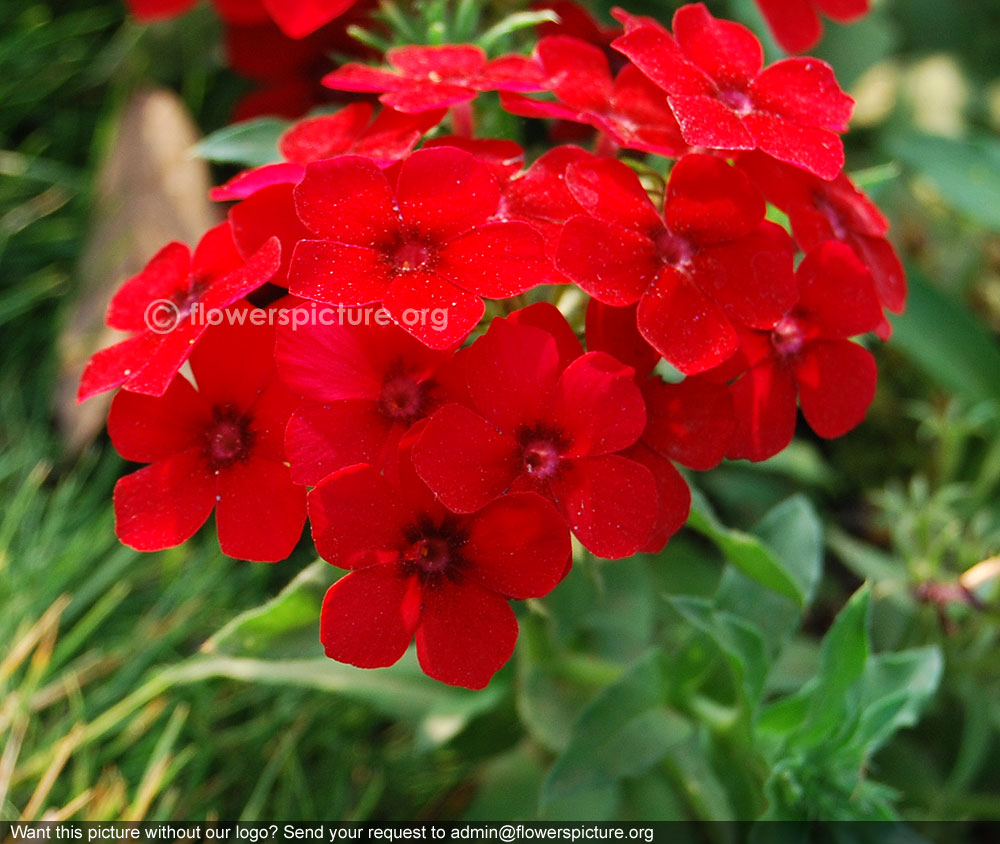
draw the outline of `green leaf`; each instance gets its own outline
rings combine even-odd
[[[938,688],[943,670],[943,659],[938,647],[924,647],[900,652],[878,655],[870,659],[861,683],[861,698],[862,714],[852,742],[862,748],[867,757],[875,752],[898,730],[915,724],[923,708]]]
[[[654,651],[642,658],[617,682],[606,687],[585,709],[576,723],[569,743],[554,765],[543,787],[542,804],[547,805],[585,791],[613,785],[621,779],[640,775],[662,760],[671,750],[690,735],[691,726],[687,720],[667,708],[667,678],[662,653]]]
[[[902,160],[909,168],[928,180],[948,203],[974,221],[995,230],[1000,230],[1000,142],[985,136],[977,136],[967,140],[961,140],[912,132],[891,132],[886,139],[890,154]]]
[[[759,701],[769,667],[763,639],[759,632],[742,620],[725,612],[717,612],[709,600],[689,597],[668,598],[669,604],[689,623],[708,636],[718,647],[725,657],[750,707],[754,709]]]
[[[811,603],[822,572],[823,550],[823,530],[814,508],[805,496],[795,495],[777,505],[754,527],[753,532],[777,555],[785,571],[794,581],[805,604]]]
[[[727,528],[720,522],[703,495],[696,490],[692,490],[691,514],[686,525],[712,540],[735,566],[752,579],[772,590],[791,599],[800,605],[805,601],[803,586],[807,579],[802,572],[794,573],[786,569],[784,561],[759,538],[739,530]]]
[[[1000,352],[990,333],[976,317],[957,300],[934,287],[914,266],[907,268],[909,294],[906,311],[902,315],[893,317],[893,346],[903,352],[941,386],[974,402],[1000,398]],[[1000,197],[995,207],[1000,210]]]
[[[275,597],[261,606],[245,611],[234,618],[208,640],[200,649],[205,653],[216,653],[237,656],[265,656],[272,659],[281,656],[310,657],[322,655],[318,632],[319,617],[324,594],[336,577],[337,570],[323,560],[318,560],[303,570]]]
[[[417,723],[422,739],[431,744],[442,744],[457,735],[473,717],[494,708],[507,692],[503,680],[495,680],[486,690],[476,691],[445,685],[426,676],[418,665],[412,649],[399,662],[388,668],[370,670],[342,664],[327,658],[270,660],[221,656],[199,656],[168,670],[168,680],[174,684],[183,684],[221,677],[266,685],[295,686],[322,690],[353,700],[366,703],[388,716]]]
[[[194,147],[193,154],[211,161],[238,164],[249,168],[277,162],[281,160],[278,150],[278,141],[290,125],[289,121],[269,117],[240,122],[212,133]]]

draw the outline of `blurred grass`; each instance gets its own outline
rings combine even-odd
[[[221,71],[216,24],[204,7],[181,21],[145,30],[126,22],[118,2],[12,0],[0,7],[0,442],[0,817],[104,819],[278,818],[376,820],[499,816],[534,795],[568,724],[556,725],[551,744],[527,737],[552,714],[530,708],[569,694],[572,712],[619,672],[619,666],[583,657],[546,682],[520,664],[504,675],[518,692],[516,704],[508,686],[491,710],[443,744],[422,741],[417,728],[349,695],[210,677],[196,681],[176,669],[231,618],[271,597],[309,562],[304,553],[275,568],[222,558],[210,534],[163,554],[139,555],[114,540],[110,489],[124,467],[103,441],[70,462],[53,432],[51,410],[55,341],[75,287],[74,266],[88,232],[93,169],[127,94],[146,79],[177,88],[205,131],[224,124],[239,83]],[[921,162],[919,144],[908,146],[901,176],[873,189],[892,217],[901,251],[935,286],[880,356],[880,392],[866,424],[842,440],[827,444],[804,432],[792,450],[762,466],[728,465],[704,477],[703,484],[729,524],[752,525],[773,503],[805,489],[830,525],[828,575],[780,680],[790,688],[813,668],[819,635],[860,578],[871,577],[881,598],[875,636],[884,647],[942,644],[949,659],[944,690],[926,721],[878,755],[878,777],[900,791],[907,817],[998,818],[1000,775],[991,764],[1000,727],[1000,674],[995,591],[983,590],[984,611],[960,602],[918,601],[914,588],[923,583],[953,584],[971,564],[1000,551],[1000,414],[995,397],[969,390],[997,378],[975,349],[996,342],[1000,241],[973,205],[956,203],[924,171],[941,174],[939,141],[928,165]],[[833,29],[825,55],[837,64],[864,56],[906,67],[929,51],[949,50],[977,91],[999,77],[997,2],[884,1],[865,29]],[[697,539],[686,534],[672,546],[670,571],[657,570],[652,587],[640,566],[613,575],[610,598],[625,600],[614,589],[702,592],[716,575]],[[896,132],[910,128],[912,107],[901,88],[883,122],[851,136],[851,166],[880,165],[893,158]],[[640,602],[595,620],[590,637],[627,660],[654,621]],[[995,146],[987,105],[976,97],[962,115],[966,132]],[[635,812],[666,811],[668,796],[653,782],[633,794]],[[594,602],[597,579],[580,576],[553,600]],[[546,648],[533,615],[524,626],[525,650]],[[677,3],[635,3],[632,9],[665,16]],[[550,681],[529,703],[520,692]]]

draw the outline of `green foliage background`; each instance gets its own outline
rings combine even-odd
[[[338,574],[305,548],[275,567],[221,557],[210,531],[180,548],[145,556],[118,545],[112,532],[111,487],[124,467],[105,440],[71,458],[52,427],[57,342],[78,291],[77,260],[91,226],[95,172],[130,92],[155,81],[177,89],[205,133],[222,128],[242,84],[222,69],[217,27],[207,8],[147,30],[127,21],[116,0],[9,0],[0,11],[0,550],[0,818],[425,820],[845,818],[966,821],[934,835],[974,841],[975,821],[1000,819],[1000,774],[991,762],[1000,748],[1000,669],[996,577],[958,580],[971,567],[1000,553],[1000,139],[1000,4],[994,0],[883,0],[860,25],[832,27],[818,51],[859,99],[859,117],[848,141],[848,166],[893,219],[893,237],[909,269],[912,299],[889,344],[878,347],[880,390],[866,424],[838,442],[821,442],[804,429],[788,452],[757,467],[737,462],[700,476],[692,521],[662,554],[609,564],[582,556],[567,582],[549,598],[520,607],[521,637],[514,660],[482,694],[445,687],[425,679],[411,658],[385,671],[364,672],[324,660],[316,641],[315,616],[323,591]],[[764,32],[751,0],[708,3]],[[629,9],[667,19],[675,4],[642,0]],[[212,158],[240,159],[224,136],[215,136]],[[269,155],[267,131],[252,136],[251,155]],[[499,2],[476,10],[493,22],[511,5]],[[518,124],[496,120],[496,131],[518,132]],[[503,37],[517,47],[526,34]]]

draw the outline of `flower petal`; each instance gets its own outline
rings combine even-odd
[[[841,436],[861,422],[875,394],[877,374],[874,358],[866,349],[849,341],[821,341],[808,344],[795,368],[795,373],[803,414],[815,432],[826,439]]]
[[[457,404],[448,404],[441,408],[429,419],[412,452],[413,465],[420,477],[448,509],[460,513],[470,513],[479,510],[509,488],[520,470],[517,443],[510,437],[500,433],[488,422],[471,410]]]
[[[731,397],[726,387],[701,377],[690,377],[678,383],[667,383],[658,378],[648,379],[643,385],[643,395],[646,403],[648,422],[641,441],[658,453],[692,469],[705,471],[715,467],[725,456],[730,445],[735,424]]]
[[[186,378],[177,376],[162,397],[151,397],[125,391],[117,393],[111,405],[107,421],[108,433],[116,450],[124,459],[139,462],[154,462],[196,446],[205,426],[211,421],[211,409]]]
[[[437,272],[462,287],[487,298],[500,299],[517,295],[549,280],[552,273],[552,263],[546,258],[543,239],[527,222],[507,221],[481,225],[449,241],[438,254]]]
[[[543,597],[562,580],[571,551],[570,537],[564,519],[550,501],[532,492],[506,494],[489,504],[471,517],[468,527],[468,539],[462,550],[463,556],[470,562],[469,575],[487,589],[515,599]]]
[[[643,338],[669,362],[686,374],[694,374],[711,368],[726,360],[737,348],[736,333],[720,307],[700,290],[687,276],[670,267],[665,267],[648,293],[640,300],[637,315],[638,326]]]
[[[190,538],[207,520],[215,504],[215,479],[210,473],[199,449],[191,449],[150,465],[118,480],[114,490],[115,532],[123,544],[140,551],[156,551],[178,545]]]
[[[327,656],[338,661],[364,668],[386,667],[397,662],[413,639],[413,628],[404,609],[411,600],[410,593],[420,589],[415,579],[402,576],[394,564],[372,566],[347,574],[331,586],[324,598],[320,621],[320,639]]]
[[[216,522],[220,548],[227,556],[247,560],[273,562],[287,558],[294,549],[301,536],[306,517],[306,490],[293,483],[287,467],[267,460],[251,458],[219,472],[217,489]]]
[[[343,469],[328,477],[308,493],[308,508],[313,538],[320,556],[341,568],[360,568],[377,563],[381,559],[393,559],[405,545],[403,526],[409,515],[393,489],[375,469],[365,463]]]
[[[736,423],[732,443],[727,456],[733,459],[744,458],[754,461],[764,460],[783,450],[793,438],[796,424],[796,389],[795,380],[785,366],[765,360],[747,371],[731,388]]]
[[[355,307],[377,302],[385,295],[390,285],[389,267],[383,253],[371,248],[319,240],[301,240],[295,248],[288,274],[289,291],[294,295],[328,304]]]
[[[456,583],[447,582],[436,588],[424,588],[423,604],[416,636],[418,660],[427,675],[444,683],[474,689],[484,688],[496,672],[506,663],[513,651],[518,631],[516,619],[506,600],[472,582]]]
[[[654,526],[657,511],[649,504],[656,500],[656,486],[652,473],[643,465],[618,455],[603,455],[565,460],[550,484],[558,506],[578,540],[595,555],[608,559],[617,559],[630,556],[646,545]]]
[[[682,6],[674,15],[673,27],[674,36],[688,58],[714,79],[720,87],[743,85],[758,74],[763,65],[764,54],[760,43],[750,30],[738,23],[713,17],[702,3],[693,3]]]
[[[477,325],[486,309],[480,297],[453,284],[441,275],[431,272],[415,271],[398,275],[383,298],[383,305],[396,323],[429,348],[435,350],[447,349],[463,341]]]
[[[646,424],[646,410],[640,391],[634,380],[635,371],[604,352],[592,351],[578,358],[570,364],[562,374],[557,384],[552,414],[556,425],[570,440],[563,454],[568,457],[605,454],[622,450],[634,444],[639,438]]]
[[[300,218],[304,225],[321,238],[360,247],[373,248],[385,247],[394,241],[401,227],[399,216],[395,208],[393,192],[388,181],[376,163],[362,156],[347,155],[308,164],[303,180],[294,188],[295,204]]]
[[[497,211],[501,194],[497,181],[487,164],[467,152],[451,147],[435,147],[414,152],[402,163],[397,184],[397,194],[400,211],[407,225],[424,237],[436,241],[449,239],[483,222]]]
[[[636,231],[605,223],[592,217],[579,215],[572,218],[567,222],[559,239],[556,254],[556,267],[590,295],[606,304],[618,306],[633,304],[645,292],[655,277],[660,264],[653,243],[646,235]]]

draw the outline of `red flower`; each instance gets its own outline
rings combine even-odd
[[[883,318],[870,273],[848,246],[831,240],[805,255],[798,270],[799,304],[769,332],[745,332],[739,356],[732,363],[745,371],[731,387],[737,424],[729,457],[763,460],[783,450],[794,436],[797,396],[808,425],[821,437],[832,438],[845,434],[862,420],[876,389],[876,365],[870,352],[847,338],[875,330]]]
[[[445,45],[441,46],[409,46],[390,49],[385,56],[391,70],[355,63],[344,65],[325,77],[323,83],[332,89],[360,92],[384,92],[380,97],[381,102],[398,110],[413,113],[446,107],[473,100],[479,92],[496,90],[513,91],[532,91],[544,88],[544,74],[530,59],[516,55],[508,55],[489,61],[481,48],[473,45]]]
[[[599,48],[568,36],[554,36],[541,39],[534,54],[548,77],[558,103],[535,100],[522,95],[506,92],[501,93],[501,104],[508,112],[524,116],[559,119],[589,124],[622,146],[671,157],[687,151],[687,145],[681,137],[680,129],[660,89],[632,65],[626,65],[613,80],[605,56]]]
[[[278,382],[273,360],[274,330],[264,325],[230,325],[225,322],[208,331],[191,354],[191,367],[198,384],[197,391],[186,378],[176,376],[162,396],[153,397],[122,391],[115,396],[107,421],[113,445],[125,459],[152,464],[119,480],[115,488],[116,533],[123,543],[141,551],[154,551],[178,545],[188,539],[204,524],[214,507],[220,547],[226,555],[247,560],[275,561],[288,557],[300,537],[305,520],[305,493],[292,482],[284,460],[282,437],[292,406],[291,397]]]
[[[317,550],[329,562],[352,571],[329,588],[322,608],[320,637],[328,657],[365,668],[388,666],[398,661],[415,635],[419,662],[427,675],[449,684],[482,689],[511,656],[517,636],[517,622],[507,600],[543,596],[557,584],[567,567],[570,554],[569,537],[562,519],[549,502],[533,492],[508,494],[471,515],[449,514],[405,465],[396,485],[366,464],[337,471],[309,493],[309,512]]]
[[[565,183],[591,216],[577,216],[567,221],[559,242],[555,266],[597,300],[617,307],[638,302],[638,327],[645,339],[667,360],[687,375],[717,366],[734,352],[739,342],[733,323],[768,329],[794,304],[793,243],[783,228],[764,220],[765,202],[746,176],[717,157],[690,153],[674,166],[667,188],[663,216],[658,214],[633,171],[614,159],[570,164]]]
[[[776,158],[808,170],[825,179],[834,179],[844,165],[843,145],[838,133],[846,130],[854,102],[841,90],[829,65],[814,58],[789,58],[763,69],[763,52],[757,38],[741,24],[715,19],[701,3],[683,6],[673,17],[674,37],[658,24],[626,18],[627,32],[613,44],[665,92],[685,140],[689,145],[724,150],[761,150]]]
[[[402,162],[395,187],[371,160],[352,155],[309,164],[304,180],[294,189],[299,218],[320,240],[302,240],[296,248],[290,272],[290,290],[300,296],[322,302],[353,307],[381,301],[395,321],[431,348],[444,349],[464,339],[485,313],[481,297],[508,298],[547,280],[551,271],[540,235],[525,222],[491,220],[498,210],[502,193],[489,165],[456,148],[443,147],[417,151]],[[444,314],[446,325],[434,324],[433,314]]]
[[[796,168],[787,166],[759,153],[750,153],[739,157],[738,166],[746,172],[769,200],[788,214],[794,236],[803,251],[808,251],[831,239],[840,240],[851,246],[862,261],[871,270],[882,307],[899,314],[905,306],[906,286],[904,270],[893,247],[886,237],[890,224],[875,205],[843,173],[832,181],[824,181]]]
[[[822,13],[834,20],[843,23],[853,22],[868,13],[871,0],[755,0],[776,39],[783,48],[790,52],[801,52],[811,49],[821,38],[823,29],[818,12]]]
[[[601,48],[605,48],[607,53],[612,41],[621,34],[621,27],[605,25],[596,20],[586,8],[573,0],[541,0],[532,4],[534,10],[552,10],[560,18],[558,23],[546,22],[538,25],[537,30],[541,37],[558,36],[570,36]]]
[[[300,120],[285,132],[279,142],[279,150],[285,161],[243,171],[223,185],[212,189],[211,198],[217,201],[245,199],[257,192],[276,185],[294,185],[304,177],[307,164],[349,153],[369,157],[380,166],[387,167],[409,154],[425,134],[437,125],[446,113],[442,110],[411,115],[383,107],[372,121],[374,107],[368,103],[353,103],[333,113]]]
[[[544,153],[523,173],[503,183],[503,196],[499,216],[504,219],[519,220],[527,222],[543,236],[547,254],[554,260],[561,231],[568,219],[587,211],[573,195],[566,183],[566,170],[573,162],[598,160],[593,154],[577,146],[566,145],[556,147]]]
[[[276,354],[279,371],[286,385],[307,401],[294,412],[286,430],[286,448],[294,481],[313,486],[334,471],[359,463],[369,463],[381,467],[394,458],[401,438],[413,424],[433,412],[446,394],[452,353],[431,350],[395,325],[379,325],[375,309],[342,311],[330,325],[321,325],[316,319],[279,327]]]
[[[132,337],[97,353],[90,359],[82,375],[78,395],[80,401],[118,386],[130,391],[155,396],[163,395],[195,344],[208,327],[207,321],[189,319],[196,304],[206,313],[224,308],[260,287],[279,270],[282,251],[277,239],[269,238],[245,263],[236,247],[229,225],[223,224],[206,232],[193,254],[185,244],[172,242],[157,253],[142,272],[125,283],[115,295],[109,306],[106,321],[111,328],[134,333]]]
[[[354,5],[357,0],[213,0],[219,17],[230,24],[249,25],[264,23],[270,18],[278,25],[287,37],[297,39],[305,37],[344,13]],[[197,0],[125,0],[132,14],[142,21],[160,20],[180,15],[194,6]]]
[[[473,512],[507,491],[531,489],[553,499],[577,538],[594,553],[611,559],[627,556],[642,548],[652,531],[656,513],[650,503],[656,501],[654,478],[647,468],[616,453],[636,443],[645,424],[645,409],[631,369],[599,351],[567,360],[569,346],[527,322],[499,319],[463,355],[472,409],[455,403],[443,406],[430,418],[414,448],[413,461],[419,475],[448,508],[456,512]]]

